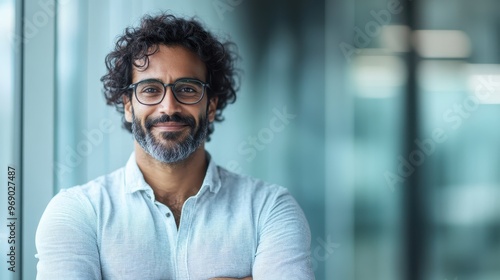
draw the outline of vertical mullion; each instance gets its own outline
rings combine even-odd
[[[422,270],[423,254],[425,244],[424,229],[425,225],[424,221],[422,199],[423,191],[421,181],[422,171],[416,167],[414,173],[410,176],[406,182],[403,198],[406,216],[405,222],[406,274],[405,279],[412,280],[421,280],[423,274]],[[419,117],[419,103],[417,81],[417,76],[418,56],[412,46],[406,57],[408,73],[406,101],[405,107],[406,111],[406,124],[405,151],[404,155],[409,155],[415,148],[414,142],[419,136],[419,130],[420,126]],[[406,21],[411,31],[417,29],[418,7],[417,1],[407,1],[405,12]]]
[[[19,138],[15,142],[20,146],[16,149],[17,155],[15,160],[19,163],[19,166],[23,166],[23,148],[21,143],[24,143],[23,130],[23,119],[24,113],[22,104],[24,104],[24,92],[23,83],[24,49],[22,43],[15,52],[19,54],[15,58],[15,64],[17,69],[15,71],[15,86],[18,90],[15,95],[19,97],[19,101],[14,103],[18,113],[17,117],[19,118],[19,133],[17,134]],[[21,36],[18,38],[23,38],[24,22],[22,19],[24,18],[24,1],[16,1],[16,34]],[[23,188],[23,173],[20,173],[19,180],[19,184],[21,187],[21,192],[17,193],[20,203],[20,211],[19,216],[22,218],[23,214],[22,210],[23,206],[22,194]],[[23,262],[19,261],[19,271],[16,279],[23,279]],[[24,240],[22,240],[18,251],[18,259],[22,261],[23,257],[22,253]],[[22,224],[19,223],[20,228],[19,229],[18,236],[23,236],[23,231]]]

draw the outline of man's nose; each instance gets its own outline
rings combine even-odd
[[[165,96],[161,103],[160,102],[158,106],[159,111],[168,115],[172,115],[181,111],[181,103],[178,102],[175,97],[171,87],[167,87],[166,90]]]

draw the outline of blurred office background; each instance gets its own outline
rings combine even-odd
[[[317,279],[364,280],[487,280],[500,279],[500,134],[496,125],[500,119],[500,2],[492,0],[419,0],[327,0],[323,1],[275,0],[106,1],[0,0],[0,99],[1,199],[0,203],[2,223],[7,223],[7,167],[16,167],[16,273],[9,272],[8,258],[10,229],[1,226],[0,279],[34,279],[36,272],[34,237],[38,221],[50,198],[61,189],[85,182],[123,166],[132,151],[132,137],[121,128],[120,115],[105,104],[99,79],[105,73],[104,58],[126,26],[137,25],[142,14],[168,10],[180,16],[197,16],[211,30],[236,42],[242,59],[239,65],[243,72],[242,86],[236,103],[225,110],[226,121],[218,125],[207,148],[219,164],[236,172],[245,173],[286,186],[304,209],[312,231],[312,261]],[[272,123],[274,119],[289,114],[278,129]]]

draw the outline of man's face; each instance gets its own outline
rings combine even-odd
[[[204,143],[207,133],[209,123],[213,121],[215,116],[216,102],[214,98],[209,102],[206,90],[203,98],[198,104],[188,105],[179,103],[175,98],[170,87],[167,87],[166,95],[160,104],[150,106],[141,104],[133,95],[131,100],[125,99],[125,117],[127,121],[132,123],[132,131],[136,140],[144,151],[160,162],[167,163],[176,163],[185,159]],[[155,79],[170,84],[181,78],[193,78],[206,82],[206,66],[195,54],[180,46],[170,46],[160,45],[158,52],[149,57],[149,63],[146,69],[134,67],[132,75],[132,83],[150,79]]]

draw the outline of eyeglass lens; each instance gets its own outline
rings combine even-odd
[[[190,104],[198,102],[202,97],[204,88],[202,83],[198,81],[194,80],[180,80],[173,83],[172,90],[177,100],[182,103]],[[144,81],[137,84],[136,91],[137,97],[141,103],[146,104],[156,104],[161,102],[166,91],[166,87],[161,82],[157,81]]]

